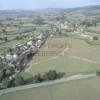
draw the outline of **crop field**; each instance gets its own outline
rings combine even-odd
[[[13,35],[6,35],[8,39],[8,41],[6,42],[0,42],[0,52],[4,54],[5,53],[7,53],[8,48],[12,47],[13,49],[16,45],[16,44],[20,43],[21,44],[25,44],[29,39],[29,37],[23,38],[18,40],[14,38],[18,37],[16,36],[21,36],[17,34],[16,35],[12,34]],[[32,36],[32,32],[28,32],[24,34],[28,35],[27,34],[31,36]],[[3,34],[3,36],[4,36],[4,35]]]
[[[88,29],[91,31],[95,32],[100,33],[100,24],[99,24],[95,27],[89,27]]]
[[[21,11],[17,10],[7,11],[0,11],[0,68],[0,100],[58,100],[100,100],[100,42],[100,6],[88,6],[90,7],[85,7],[66,9],[45,9],[30,11],[23,10]],[[84,78],[84,75],[89,75],[90,73],[96,77]],[[6,94],[1,95],[1,94],[5,92],[10,92]],[[16,89],[20,89],[19,91],[15,91]],[[14,93],[9,91],[14,90]],[[65,81],[67,77],[69,80]],[[53,82],[56,84],[49,84]],[[69,77],[73,75],[75,77]],[[8,89],[5,91],[2,89]],[[78,75],[82,77],[81,79]],[[70,80],[72,78],[75,80]],[[13,88],[18,87],[19,88]]]
[[[81,40],[63,37],[64,38],[52,38],[48,39],[47,43],[42,47],[38,53],[38,54],[35,55],[28,65],[28,67],[24,70],[22,71],[21,75],[25,77],[23,78],[27,78],[37,73],[43,73],[48,71],[49,70],[57,70],[59,73],[59,71],[66,72],[66,75],[70,75],[83,72],[88,72],[95,71],[100,69],[100,62],[99,64],[100,55],[99,57],[100,51],[100,46],[96,46],[90,45],[83,40]],[[50,44],[54,43],[53,44],[53,45]],[[54,41],[56,42],[51,42]],[[58,46],[56,45],[59,44]]]
[[[21,100],[19,99],[26,100],[67,100],[65,99],[72,100],[99,100],[100,98],[100,86],[99,88],[100,82],[100,78],[93,78],[95,79],[90,79],[82,80],[74,81],[66,83],[64,83],[53,85],[43,87],[35,88],[28,89],[23,91],[13,92],[14,93],[9,93],[5,95],[0,96],[0,100],[19,100],[17,99]]]

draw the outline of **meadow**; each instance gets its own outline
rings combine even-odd
[[[98,77],[99,78],[89,79],[75,81],[64,83],[58,84],[42,87],[37,88],[33,88],[22,91],[21,91],[10,93],[0,96],[0,100],[19,100],[17,99],[21,100],[19,99],[26,100],[67,100],[65,99],[72,100],[99,100],[100,98],[100,86],[99,88],[100,82],[100,78]]]
[[[98,44],[97,46],[91,45],[86,42],[83,40],[76,39],[63,37],[64,38],[49,38],[47,41],[47,42],[39,51],[33,58],[28,65],[21,73],[22,76],[26,79],[38,73],[42,73],[46,72],[50,70],[55,70],[59,72],[64,72],[67,74],[65,75],[70,75],[78,73],[87,72],[96,71],[100,69],[100,62],[99,64],[100,55],[99,57],[100,51],[100,47]],[[51,47],[52,42],[53,44]],[[56,45],[59,44],[58,46]]]

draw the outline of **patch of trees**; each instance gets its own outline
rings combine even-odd
[[[56,72],[55,70],[51,70],[47,72],[42,75],[39,73],[32,77],[26,80],[26,84],[35,83],[39,83],[47,81],[55,80],[61,78],[65,76],[65,73],[63,72]]]
[[[26,38],[30,36],[27,34],[23,34],[25,35],[20,35],[15,37],[15,40],[23,40],[21,39]]]
[[[100,76],[100,71],[96,71],[96,75],[99,76]]]
[[[39,16],[37,16],[37,17],[33,19],[33,24],[38,24],[39,25],[44,24],[44,20]]]
[[[8,34],[7,30],[6,29],[6,28],[1,31],[6,35]]]
[[[8,41],[8,37],[6,36],[4,37],[0,37],[0,40],[6,42]]]
[[[8,87],[14,87],[22,85],[29,84],[42,83],[42,82],[54,80],[64,77],[65,73],[61,72],[56,72],[55,70],[51,70],[47,72],[42,75],[39,73],[32,77],[27,79],[26,81],[22,76],[18,75],[14,77],[13,76],[11,73],[12,72],[8,70],[4,70],[6,71],[3,71],[3,73],[0,73],[0,80],[1,78],[0,82],[1,80],[0,89],[10,88]],[[8,77],[9,75],[10,77],[11,78]]]
[[[95,36],[94,35],[93,40],[98,40],[98,38],[99,37]]]
[[[8,40],[8,39],[5,35],[4,40],[6,43]]]
[[[0,81],[1,81],[7,77],[8,77],[14,73],[14,69],[10,67],[11,68],[4,69],[1,71],[0,72]]]
[[[97,21],[95,20],[85,20],[81,22],[80,25],[88,27],[95,26],[97,25]]]
[[[4,79],[0,85],[0,89],[5,89],[10,87],[14,87],[22,85],[26,84],[25,83],[25,81],[22,76],[18,75],[14,78],[10,79],[8,77]]]

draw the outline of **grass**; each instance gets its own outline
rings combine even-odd
[[[75,81],[64,83],[53,85],[42,87],[37,88],[33,88],[22,91],[15,92],[11,93],[9,93],[5,95],[0,96],[0,100],[21,100],[19,99],[24,100],[100,100],[100,86],[99,88],[100,82],[100,77],[92,79],[88,79]]]
[[[81,36],[79,32],[67,32],[63,34],[66,36],[68,36],[72,38],[77,39],[83,40],[89,44],[92,45],[100,45],[100,34],[94,34],[98,39],[97,40],[93,40],[93,38],[91,41],[91,39],[87,37],[88,38]],[[94,37],[92,35],[92,34],[90,36]],[[92,33],[93,33],[93,32],[92,31]]]
[[[25,44],[29,39],[29,37],[24,38],[20,40],[16,40],[16,38],[15,40],[16,36],[21,36],[17,34],[16,35],[14,34],[10,35],[7,35],[7,37],[9,41],[5,42],[4,41],[1,45],[0,43],[0,52],[3,53],[7,53],[8,48],[11,47],[16,47],[14,46],[18,43]],[[33,33],[32,32],[28,32],[24,34],[29,34],[31,37]],[[5,36],[1,34],[0,34],[0,35]]]
[[[99,24],[95,27],[89,27],[88,29],[91,31],[95,32],[100,33],[100,24]]]
[[[100,55],[100,46],[94,46],[90,45],[84,41],[82,40],[75,39],[71,39],[72,44],[72,48],[68,48],[70,49],[63,55],[65,56],[58,55],[58,57],[55,56],[57,55],[45,55],[47,56],[41,55],[43,56],[39,55],[38,57],[38,55],[34,57],[33,58],[30,62],[28,67],[24,70],[22,71],[21,75],[25,77],[23,78],[27,78],[35,74],[39,73],[43,73],[53,69],[61,72],[61,71],[66,73],[66,75],[68,75],[84,72],[95,71],[100,69],[100,64],[99,62],[100,58],[99,53]],[[52,38],[54,39],[49,39],[47,43],[47,44],[46,44],[40,49],[40,53],[42,51],[48,51],[52,50],[58,52],[60,51],[61,52],[65,49],[63,48],[59,48],[55,47],[51,48],[48,48],[48,46],[49,42],[51,44],[53,40],[53,43],[57,44],[61,44],[64,43],[62,44],[68,43],[68,44],[70,43],[70,39],[68,38]],[[81,59],[77,59],[78,56]],[[89,60],[91,61],[88,61]]]
[[[14,40],[9,42],[9,41],[4,43],[0,45],[0,52],[3,53],[7,53],[8,48],[11,47],[15,47],[16,44],[19,43],[23,44],[26,43],[27,39],[25,40]]]

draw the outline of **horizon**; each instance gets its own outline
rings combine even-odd
[[[31,10],[44,9],[49,8],[47,9],[52,8],[63,8],[61,9],[66,8],[64,9],[71,8],[76,8],[80,7],[93,6],[98,5],[99,7],[100,3],[100,0],[73,0],[75,1],[71,0],[53,0],[49,1],[45,0],[25,0],[27,1],[23,0],[13,0],[15,1],[11,0],[6,0],[8,1],[4,0],[0,0],[0,10]]]
[[[83,6],[75,7],[63,8],[64,7],[60,8],[59,7],[57,8],[40,8],[28,9],[0,9],[0,11],[10,11],[16,10],[20,10],[24,11],[22,10],[29,11],[38,10],[51,9],[69,9],[80,8],[89,7],[100,6],[100,5],[86,5],[88,6]]]

